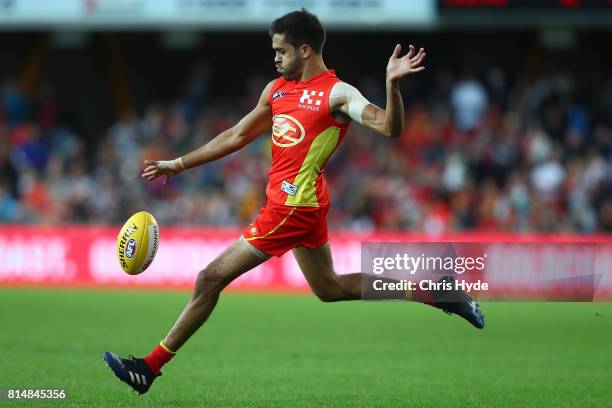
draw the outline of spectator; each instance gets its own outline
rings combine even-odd
[[[476,229],[521,232],[549,231],[587,233],[612,231],[612,129],[609,122],[594,113],[610,109],[612,87],[591,92],[593,100],[576,98],[572,74],[548,74],[534,80],[513,79],[498,68],[489,71],[484,82],[472,76],[455,81],[450,72],[440,72],[431,93],[406,105],[406,133],[396,142],[373,136],[366,128],[355,125],[330,163],[326,175],[334,202],[329,216],[331,228],[407,230],[417,230],[432,234]],[[152,101],[140,115],[128,111],[98,140],[91,163],[83,161],[88,146],[61,121],[52,91],[47,92],[35,115],[39,122],[28,121],[26,113],[32,109],[14,84],[8,82],[1,91],[7,120],[0,123],[0,222],[120,223],[132,213],[148,207],[162,223],[226,225],[245,226],[263,203],[269,161],[269,137],[260,137],[240,152],[172,178],[168,184],[145,182],[139,177],[143,158],[171,158],[197,147],[235,123],[258,95],[254,88],[245,90],[244,98],[227,105],[216,101],[210,92],[209,69],[202,64],[194,72],[176,101]],[[381,85],[370,77],[362,77],[363,91],[384,105]]]

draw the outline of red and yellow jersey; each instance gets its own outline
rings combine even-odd
[[[331,117],[329,107],[329,95],[333,86],[340,81],[333,70],[327,70],[305,82],[287,81],[281,77],[274,82],[268,96],[268,101],[272,109],[273,121],[271,139],[272,163],[269,173],[269,180],[266,191],[268,203],[296,207],[322,207],[329,205],[329,193],[323,175],[324,166],[332,154],[342,141],[350,125],[340,123]]]

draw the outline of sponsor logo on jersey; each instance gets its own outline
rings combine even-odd
[[[299,103],[297,106],[298,108],[313,111],[319,111],[322,104],[323,98],[325,94],[323,91],[319,91],[303,90],[303,94],[300,98]]]
[[[284,114],[278,114],[273,117],[272,136],[272,142],[277,146],[285,148],[295,146],[303,140],[305,136],[305,132],[304,128],[300,122],[292,116]]]
[[[286,93],[282,91],[278,91],[274,92],[271,98],[273,100],[277,100],[275,99],[281,98],[286,96]]]
[[[322,104],[323,97],[325,93],[322,91],[318,91],[320,92],[315,91],[303,90],[303,93],[299,101],[301,105],[302,104],[312,105],[319,106]]]
[[[312,106],[308,105],[298,104],[297,106],[298,108],[313,111],[319,111],[320,109],[320,107],[318,106]]]
[[[281,190],[289,195],[294,196],[297,194],[298,186],[290,183],[284,180],[283,179],[281,186]]]

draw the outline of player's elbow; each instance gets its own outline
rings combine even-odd
[[[391,121],[390,123],[385,121],[382,131],[380,132],[385,136],[392,139],[397,138],[403,134],[404,130],[404,125],[403,121]]]
[[[399,129],[399,130],[392,131],[388,133],[387,137],[391,138],[392,139],[399,138],[403,132],[403,129]]]
[[[398,138],[402,135],[404,130],[402,125],[394,128],[388,128],[383,131],[383,135],[389,138],[393,139]]]

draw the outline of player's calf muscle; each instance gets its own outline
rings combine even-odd
[[[351,299],[361,299],[361,284],[363,277],[363,273],[351,273],[353,274],[341,275],[337,275],[337,280],[339,284],[350,298]]]
[[[353,300],[357,300],[361,299],[361,273],[354,273],[356,274],[340,275],[335,275],[334,280],[327,285],[321,285],[313,288],[313,291],[320,300],[324,302],[331,302]]]

